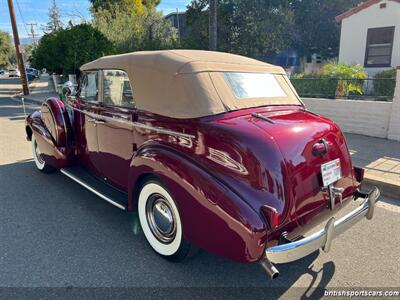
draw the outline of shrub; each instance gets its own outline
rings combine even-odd
[[[341,97],[363,93],[363,79],[367,78],[367,75],[362,66],[358,65],[351,65],[332,63],[328,63],[323,66],[322,74],[297,74],[292,77],[291,81],[300,96],[305,97],[315,97],[334,98],[338,96]]]
[[[395,88],[396,84],[396,69],[391,69],[389,70],[382,71],[380,72],[375,74],[374,77],[374,95],[378,97],[382,97],[383,96],[388,98],[392,98],[394,95]]]
[[[301,97],[308,97],[313,98],[317,97],[330,98],[335,98],[337,86],[339,80],[335,78],[331,78],[320,74],[307,74],[300,73],[302,74],[297,74],[292,77],[291,81],[296,90]]]
[[[72,26],[66,29],[62,29],[44,35],[36,49],[32,53],[32,65],[38,69],[46,68],[49,72],[53,72],[59,74],[77,74],[81,65],[105,55],[114,53],[115,51],[111,42],[100,32],[89,24],[79,24],[81,25]]]
[[[367,78],[367,74],[364,69],[361,65],[352,65],[333,63],[328,63],[323,66],[323,75],[333,78],[339,79],[337,88],[336,92],[336,96],[340,97],[357,94],[363,94],[363,79]]]

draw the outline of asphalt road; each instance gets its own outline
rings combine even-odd
[[[285,299],[294,293],[298,296],[311,297],[320,295],[313,288],[333,288],[400,287],[400,199],[386,199],[379,203],[373,221],[364,220],[335,240],[330,253],[317,252],[300,261],[278,266],[282,276],[272,282],[258,264],[238,264],[202,251],[189,261],[177,264],[168,262],[154,254],[141,234],[134,235],[132,229],[132,216],[110,205],[59,173],[45,175],[36,170],[32,160],[30,144],[25,140],[23,108],[17,101],[10,98],[14,88],[8,84],[16,82],[0,78],[0,287],[195,287],[200,287],[199,293],[214,291],[211,287],[248,287],[250,292],[264,287]],[[34,106],[27,106],[27,112],[33,111]],[[233,289],[223,289],[223,295]]]

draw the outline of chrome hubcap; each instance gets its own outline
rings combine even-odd
[[[161,242],[166,244],[171,242],[175,238],[176,232],[176,221],[174,213],[168,201],[164,199],[162,195],[158,194],[154,194],[149,197],[146,206],[146,213],[147,221],[152,232],[155,237]]]
[[[36,140],[34,143],[34,147],[35,155],[37,159],[40,164],[43,164],[44,162],[42,155],[37,145],[37,144]]]

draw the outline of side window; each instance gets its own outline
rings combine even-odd
[[[135,107],[135,103],[134,101],[133,94],[128,76],[126,72],[118,70],[103,70],[103,88],[104,92],[103,97],[103,103],[105,104],[118,106],[129,107]]]
[[[98,90],[99,92],[98,85],[98,71],[92,71],[94,72],[89,72],[85,73],[82,79],[80,96],[85,100],[91,102],[97,102],[98,100]]]

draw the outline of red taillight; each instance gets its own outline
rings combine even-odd
[[[265,205],[261,207],[261,210],[272,230],[278,227],[279,223],[279,217],[278,213],[276,209],[267,205]]]
[[[354,175],[355,177],[358,182],[362,182],[364,178],[364,175],[365,169],[358,167],[354,167]]]

